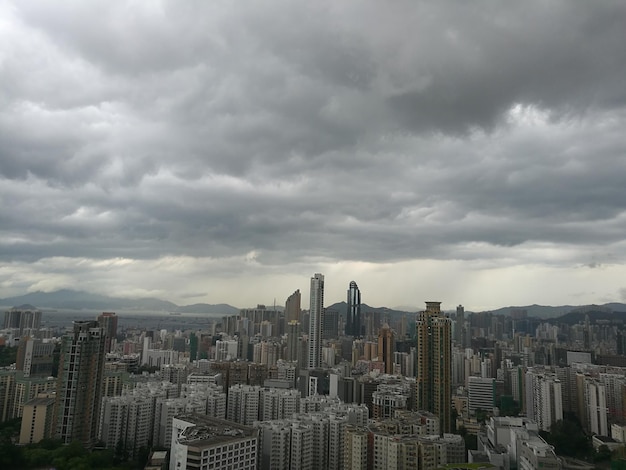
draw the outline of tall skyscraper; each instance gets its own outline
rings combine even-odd
[[[385,374],[393,374],[394,364],[395,340],[395,335],[393,330],[385,323],[379,331],[378,338],[378,359],[383,361],[385,365]]]
[[[325,309],[324,312],[322,330],[322,339],[334,339],[339,336],[338,331],[338,325],[339,315],[338,311]]]
[[[450,433],[451,426],[451,320],[443,315],[440,310],[440,302],[426,302],[426,310],[418,314],[416,322],[417,343],[416,348],[417,355],[416,362],[416,409],[429,411],[439,416],[441,433]]]
[[[355,281],[351,281],[347,293],[347,308],[346,335],[348,336],[361,337],[361,296],[360,291]]]
[[[106,337],[105,344],[105,348],[107,353],[113,352],[113,348],[117,334],[118,318],[114,312],[104,312],[97,317],[98,323],[104,330]]]
[[[307,365],[309,369],[317,368],[321,366],[322,348],[322,329],[324,309],[324,275],[317,273],[311,278],[310,293],[310,309],[308,347],[308,363]]]
[[[289,361],[298,361],[298,349],[300,337],[300,318],[302,311],[301,306],[301,300],[300,289],[299,289],[290,295],[285,303],[285,328],[287,335],[287,355],[285,359]]]
[[[285,322],[286,324],[292,321],[301,322],[301,294],[299,289],[287,298],[285,305],[285,309],[284,313],[285,317]]]
[[[291,362],[294,361],[298,361],[299,344],[300,334],[299,336],[300,327],[300,323],[297,321],[290,321],[287,325],[287,341],[286,360]]]
[[[98,422],[103,385],[103,373],[105,358],[105,340],[106,336],[103,329],[99,326],[97,321],[75,321],[73,332],[63,337],[61,348],[54,415],[53,429],[55,430],[55,437],[66,443],[79,440],[85,447],[91,447],[97,442]]]
[[[561,383],[556,374],[537,368],[530,368],[526,373],[525,391],[526,415],[537,423],[540,430],[549,431],[551,426],[556,422],[563,419],[563,408]],[[587,406],[591,407],[590,402],[587,400]]]
[[[464,308],[461,304],[456,308],[455,327],[455,341],[457,347],[464,347],[464,331],[465,327]]]
[[[21,305],[23,306],[15,307],[5,312],[4,327],[6,329],[12,328],[19,329],[19,334],[20,338],[23,334],[34,336],[34,334],[41,326],[41,311],[30,305]]]

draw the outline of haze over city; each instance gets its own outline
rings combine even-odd
[[[308,300],[309,277],[318,272],[326,275],[326,304],[344,300],[350,280],[356,280],[368,305],[423,307],[424,300],[439,300],[446,309],[461,303],[471,310],[530,304],[587,304],[626,300],[626,227],[624,182],[626,178],[626,34],[623,2],[528,1],[519,4],[490,2],[261,1],[241,2],[93,2],[0,2],[0,297],[68,288],[115,296],[163,298],[179,304],[224,302],[241,307],[283,300],[298,288]]]

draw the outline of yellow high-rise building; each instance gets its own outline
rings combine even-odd
[[[426,310],[418,314],[416,322],[417,343],[416,348],[417,355],[416,362],[416,409],[432,412],[439,417],[441,433],[450,433],[451,426],[451,320],[443,315],[440,309],[441,302],[426,302]]]

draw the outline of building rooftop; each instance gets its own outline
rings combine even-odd
[[[608,443],[617,443],[618,441],[609,436],[606,436],[596,435],[592,437],[601,442]]]
[[[49,397],[37,397],[32,399],[25,403],[25,405],[40,406],[47,406],[55,403],[55,398]]]
[[[529,434],[528,439],[524,441],[523,440],[521,444],[528,447],[536,456],[541,457],[548,457],[555,456],[554,448],[537,435]]]
[[[258,431],[251,427],[225,420],[192,413],[178,416],[176,418],[193,424],[182,432],[178,439],[179,444],[191,446],[205,446],[212,445],[248,437],[253,437],[257,435]]]

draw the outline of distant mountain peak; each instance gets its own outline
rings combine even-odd
[[[14,310],[18,310],[22,311],[33,310],[38,310],[37,307],[34,306],[30,304],[21,304],[23,305],[15,306],[11,309]]]

